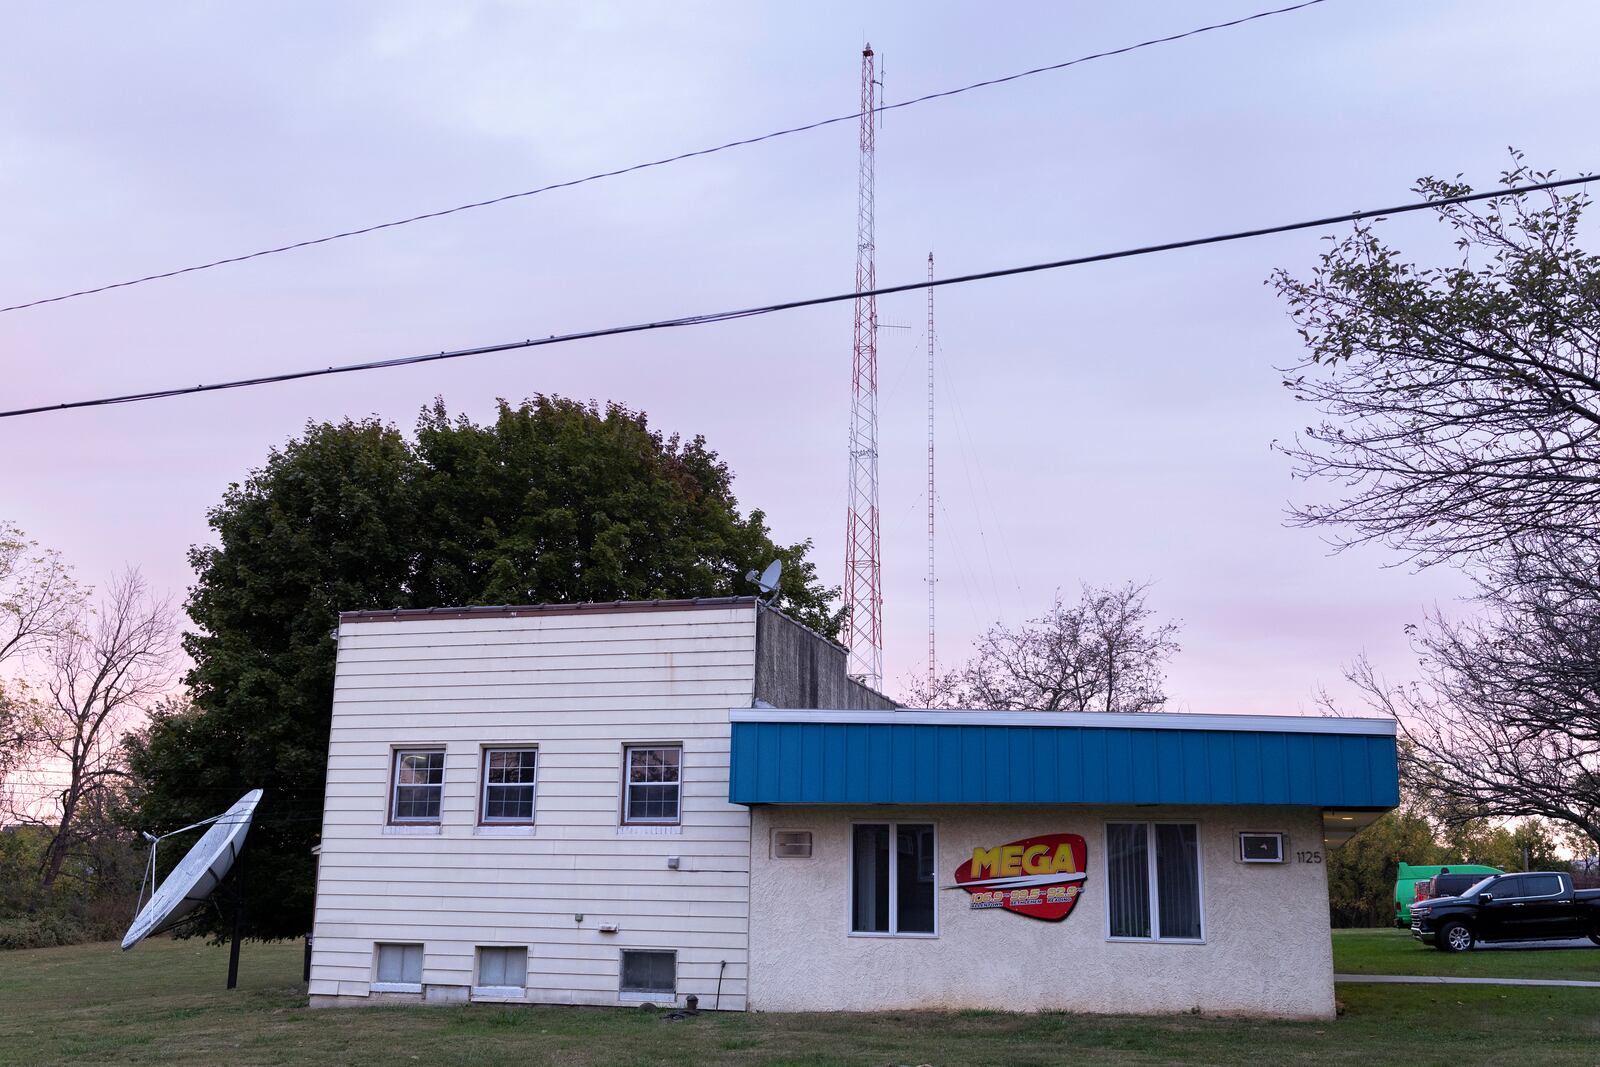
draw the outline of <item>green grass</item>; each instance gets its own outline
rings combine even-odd
[[[1600,948],[1515,949],[1479,948],[1467,953],[1445,953],[1415,940],[1408,932],[1395,929],[1335,930],[1332,937],[1335,973],[1592,980],[1600,982]]]
[[[224,991],[226,952],[191,942],[152,941],[125,955],[110,944],[0,953],[0,1064],[33,1067],[54,1064],[457,1064],[583,1067],[881,1067],[892,1064],[1034,1067],[1064,1064],[1352,1064],[1450,1065],[1524,1056],[1534,1048],[1541,1067],[1595,1064],[1600,1058],[1600,990],[1491,987],[1341,987],[1342,1017],[1327,1023],[1264,1022],[1187,1016],[1146,1019],[1059,1014],[899,1013],[866,1016],[726,1014],[673,1023],[641,1010],[526,1007],[307,1009],[300,980],[300,946],[245,946],[239,991]]]

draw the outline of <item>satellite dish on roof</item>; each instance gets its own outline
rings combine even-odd
[[[766,603],[770,604],[775,600],[778,594],[778,585],[782,570],[782,560],[775,560],[770,564],[758,575],[756,571],[752,570],[747,573],[746,579],[757,584],[762,594],[766,596]]]
[[[155,846],[164,838],[210,823],[206,832],[154,891],[133,921],[122,941],[122,949],[128,950],[145,938],[174,926],[211,895],[233,864],[243,846],[255,810],[263,794],[262,789],[253,789],[223,814],[160,837],[145,836],[152,842],[150,876],[153,885],[154,875]]]

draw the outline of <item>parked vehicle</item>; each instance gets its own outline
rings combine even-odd
[[[1410,909],[1415,899],[1418,884],[1444,872],[1474,874],[1480,879],[1485,875],[1505,873],[1491,866],[1467,864],[1431,865],[1412,865],[1400,862],[1395,891],[1395,912],[1394,925],[1401,929],[1409,929],[1412,921]]]
[[[1532,872],[1488,876],[1455,897],[1439,897],[1411,905],[1413,937],[1446,951],[1457,952],[1470,950],[1477,942],[1558,940],[1587,937],[1600,946],[1600,889],[1575,890],[1571,875],[1563,872]]]
[[[1434,876],[1417,882],[1412,906],[1434,898],[1458,896],[1483,879],[1485,874],[1498,872],[1481,872],[1459,873],[1453,868]]]

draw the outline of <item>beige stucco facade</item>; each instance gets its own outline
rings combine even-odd
[[[753,809],[750,879],[749,1008],[772,1011],[935,1009],[1053,1010],[1156,1014],[1192,1011],[1300,1018],[1330,1018],[1335,1011],[1325,863],[1300,861],[1296,853],[1324,854],[1322,812],[1306,808],[1246,807],[963,806],[759,806]],[[1107,821],[1193,821],[1199,828],[1204,943],[1133,942],[1109,939],[1105,870]],[[933,823],[936,829],[937,931],[933,937],[851,936],[849,911],[850,825],[860,821]],[[1082,895],[1067,918],[1052,923],[998,910],[973,910],[966,891],[944,888],[974,850],[1051,832],[1080,834],[1088,844],[1088,875]],[[1282,831],[1286,835],[1283,864],[1243,864],[1237,856],[1239,831]],[[773,829],[808,829],[814,836],[810,859],[772,858]]]

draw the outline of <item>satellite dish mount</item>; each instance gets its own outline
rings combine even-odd
[[[775,560],[758,574],[754,569],[746,573],[746,580],[754,583],[759,587],[758,601],[769,606],[779,597],[779,581],[782,571],[782,560]]]

